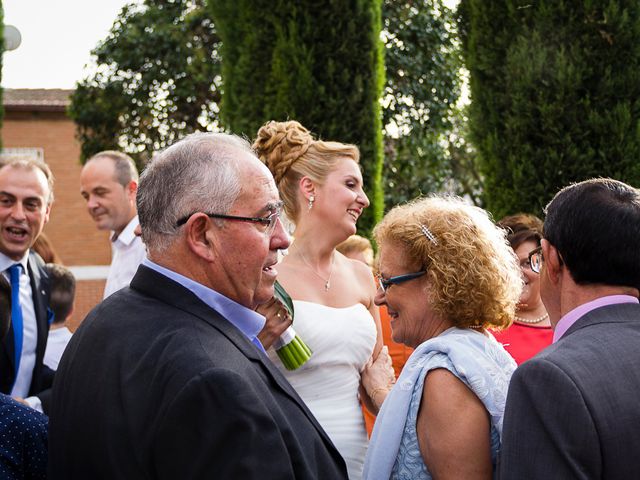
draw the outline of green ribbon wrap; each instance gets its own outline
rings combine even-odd
[[[291,325],[275,343],[274,347],[279,358],[287,370],[295,370],[304,364],[311,358],[312,352],[302,339],[299,337]],[[280,283],[276,281],[274,287],[274,292],[275,296],[287,310],[292,319],[294,319],[294,310],[293,301]]]

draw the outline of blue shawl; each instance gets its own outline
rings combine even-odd
[[[407,361],[397,382],[385,400],[376,420],[365,460],[364,473],[364,480],[386,480],[390,477],[398,452],[415,384],[424,368],[429,368],[429,361],[434,355],[442,353],[449,357],[459,377],[465,380],[467,384],[482,402],[490,415],[492,425],[501,436],[504,410],[508,386],[511,376],[516,367],[516,363],[490,333],[483,333],[469,329],[461,329],[453,327],[419,345]]]

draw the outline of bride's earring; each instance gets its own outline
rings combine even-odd
[[[311,211],[312,207],[313,209],[313,204],[315,200],[315,196],[313,195],[312,194],[309,198],[308,205],[308,211]]]

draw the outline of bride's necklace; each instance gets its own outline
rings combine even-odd
[[[315,275],[325,282],[324,288],[326,292],[330,289],[331,285],[330,283],[333,270],[335,255],[335,251],[332,255],[331,263],[328,278],[325,278],[317,272],[310,262],[308,262],[305,256],[300,249],[295,247],[304,263],[308,266]]]
[[[540,323],[549,317],[548,313],[545,313],[545,314],[537,318],[531,319],[526,319],[521,317],[517,315],[515,315],[515,321],[526,324],[536,324]]]

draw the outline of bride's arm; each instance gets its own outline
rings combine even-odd
[[[376,329],[376,341],[372,355],[372,357],[375,361],[382,348],[383,344],[382,328],[378,306],[373,302],[377,291],[377,286],[373,275],[369,267],[362,262],[355,261],[351,263],[355,271],[358,282],[364,288],[363,302],[373,318]]]
[[[390,357],[386,348],[384,348],[381,323],[378,306],[373,302],[377,291],[377,286],[371,271],[364,263],[354,262],[354,266],[359,283],[365,290],[365,304],[373,319],[376,329],[376,340],[371,358],[363,371],[359,392],[362,401],[366,408],[376,415],[388,392],[395,381],[395,377]]]

